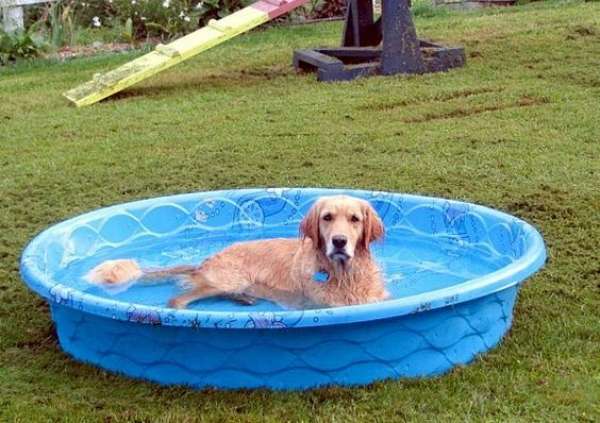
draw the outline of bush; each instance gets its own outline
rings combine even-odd
[[[344,16],[346,9],[346,0],[326,0],[324,1],[320,1],[314,6],[313,11],[311,18],[315,19],[326,18],[334,18]]]
[[[20,31],[8,33],[0,29],[0,65],[5,65],[23,59],[29,59],[37,57],[44,51],[46,50],[47,45],[41,36],[38,36],[34,31],[35,29],[28,31]]]
[[[104,0],[104,16],[95,15],[90,18],[90,24],[98,26],[97,21],[101,26],[103,18],[108,24],[116,24],[125,25],[128,21],[132,24],[133,37],[138,38],[149,36],[156,36],[172,38],[186,34],[206,24],[210,19],[223,17],[245,6],[249,1],[241,0],[113,0]]]
[[[98,29],[107,28],[115,29],[123,41],[130,42],[148,37],[175,38],[193,31],[206,24],[210,19],[223,17],[251,3],[254,0],[92,0],[88,1],[72,0],[58,0],[49,5],[28,7],[28,22],[43,22],[50,28],[52,44],[56,47],[61,47],[67,44],[73,45],[82,28]]]
[[[132,44],[150,38],[173,39],[191,32],[207,24],[210,19],[219,19],[246,6],[256,0],[83,0],[57,0],[49,5],[29,6],[27,16],[28,24],[38,25],[47,32],[48,39],[54,48],[85,43],[99,38],[106,42],[120,41]],[[302,20],[344,16],[347,0],[311,0],[306,5],[280,20]],[[447,13],[446,9],[433,7],[430,0],[415,0],[413,6],[413,15],[426,17]],[[30,57],[40,43],[21,34],[23,38],[18,41],[11,40],[10,44],[20,43],[19,50]],[[8,41],[3,42],[8,45]]]

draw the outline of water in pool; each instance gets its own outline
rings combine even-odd
[[[467,244],[455,237],[433,237],[395,229],[387,234],[385,240],[372,245],[373,255],[383,270],[388,289],[394,299],[447,287],[487,274],[507,265],[512,259],[497,254],[483,244]],[[264,228],[259,232],[213,233],[209,235],[191,230],[181,233],[174,237],[134,242],[126,247],[102,250],[90,257],[74,260],[62,267],[56,276],[59,282],[84,292],[118,301],[164,307],[170,298],[179,294],[184,289],[172,281],[166,281],[149,285],[133,284],[124,290],[110,290],[88,283],[84,278],[88,271],[104,260],[122,258],[134,258],[144,267],[163,267],[184,264],[197,264],[229,245],[240,240],[249,239],[282,237],[293,238],[296,233],[282,228]],[[251,306],[240,305],[225,299],[212,298],[199,301],[190,305],[190,309],[242,311],[271,311],[283,309],[279,305],[263,300]]]

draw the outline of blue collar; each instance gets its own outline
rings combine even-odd
[[[313,274],[312,280],[318,283],[324,283],[328,282],[330,276],[328,272],[324,270],[319,270]]]

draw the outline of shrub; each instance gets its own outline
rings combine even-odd
[[[326,18],[332,18],[344,16],[346,8],[346,0],[323,0],[325,1],[320,1],[314,6],[313,11],[311,18],[315,19]]]
[[[122,41],[132,44],[149,37],[167,39],[176,38],[191,32],[207,24],[210,19],[219,19],[246,6],[256,0],[73,0],[57,0],[49,5],[28,7],[28,22],[46,28],[49,40],[53,47],[60,48],[66,45],[75,45],[83,39],[87,42],[101,37],[104,41]],[[303,20],[319,18],[340,17],[344,15],[347,0],[310,0],[305,6],[294,11],[291,16],[283,17],[279,20]],[[430,0],[415,0],[413,6],[413,15],[426,17],[447,13],[446,9],[433,7]],[[36,49],[37,42],[23,36],[19,43],[24,43],[30,47],[20,47],[21,51]],[[17,42],[12,39],[11,44]],[[97,32],[93,29],[102,29]]]
[[[34,27],[28,31],[20,31],[8,33],[0,29],[0,65],[6,65],[21,59],[29,59],[37,57],[47,48],[47,45],[41,36],[35,33],[36,28]]]
[[[119,20],[122,25],[131,18],[134,36],[138,38],[150,35],[173,38],[186,34],[206,24],[210,19],[223,17],[243,7],[250,2],[242,0],[118,0],[112,0],[108,9],[108,20]]]
[[[130,42],[147,37],[175,38],[193,31],[206,24],[210,19],[223,17],[249,4],[253,0],[92,0],[88,1],[72,0],[58,0],[47,6],[36,6],[29,8],[29,20],[35,22],[44,21],[51,29],[52,44],[57,48],[67,44],[73,44],[82,28],[113,28],[118,30],[121,39]]]

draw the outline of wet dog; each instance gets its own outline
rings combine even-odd
[[[300,224],[301,239],[272,239],[236,243],[207,259],[198,266],[179,266],[157,270],[142,269],[135,260],[127,259],[105,261],[90,271],[87,277],[90,282],[113,286],[144,280],[179,277],[190,287],[186,292],[169,300],[169,307],[184,309],[192,302],[208,297],[224,296],[246,303],[251,303],[257,298],[267,299],[294,308],[321,306],[342,306],[382,301],[388,297],[380,270],[371,255],[370,244],[383,236],[384,228],[378,215],[367,201],[347,196],[320,197],[311,208]]]

